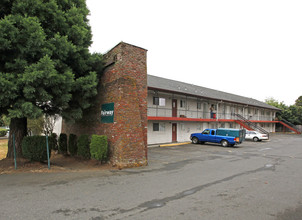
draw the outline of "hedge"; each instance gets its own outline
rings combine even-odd
[[[90,150],[91,158],[93,158],[100,161],[103,161],[107,159],[108,144],[107,140],[107,136],[101,135],[92,135],[91,140],[90,146]]]
[[[67,154],[67,135],[65,133],[61,133],[59,137],[58,143],[59,147],[59,152],[63,154]]]
[[[22,153],[23,157],[28,159],[32,161],[37,161],[42,162],[46,160],[47,160],[47,154],[46,137],[44,136],[27,136],[29,137],[24,137],[22,141]],[[49,158],[51,155],[51,150],[54,146],[53,145],[54,142],[52,137],[48,137],[49,151]]]
[[[52,133],[51,136],[50,142],[51,141],[53,141],[52,146],[54,147],[51,149],[57,151],[58,149],[58,137],[56,133]]]
[[[89,147],[90,143],[89,136],[87,135],[80,135],[78,139],[77,144],[78,150],[77,155],[85,159],[90,159],[90,151]]]
[[[0,128],[0,137],[4,137],[7,133],[7,131],[9,130],[5,129]]]
[[[77,154],[77,136],[75,134],[71,134],[69,135],[68,144],[68,150],[71,156],[73,156]]]

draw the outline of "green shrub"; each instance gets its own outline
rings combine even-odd
[[[102,161],[107,159],[107,153],[108,149],[107,136],[101,135],[92,135],[91,140],[90,146],[90,150],[91,158],[98,159],[96,160]]]
[[[78,139],[77,144],[78,150],[77,155],[85,159],[90,159],[90,151],[89,147],[90,143],[89,136],[87,135],[80,135]]]
[[[44,136],[27,136],[29,137],[24,137],[22,141],[22,151],[23,157],[24,157],[32,161],[37,161],[42,162],[46,160],[47,160],[47,154],[46,137]],[[54,142],[52,137],[48,137],[49,151],[49,158],[51,155],[51,149],[53,148],[53,144]]]
[[[67,135],[65,133],[61,133],[59,137],[58,146],[59,144],[59,152],[63,154],[67,154]]]
[[[50,137],[51,137],[50,141],[54,142],[52,143],[51,143],[53,147],[52,146],[52,150],[56,150],[57,152],[58,148],[58,142],[57,138],[58,138],[56,133],[52,133]]]
[[[5,129],[0,128],[0,137],[4,137],[7,133],[7,131],[9,130]]]
[[[69,135],[68,146],[68,150],[71,156],[73,156],[77,154],[77,136],[75,134],[71,134]]]

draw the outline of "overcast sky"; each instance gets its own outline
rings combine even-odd
[[[183,1],[169,0],[87,0],[87,5],[91,14],[89,18],[93,36],[92,52],[104,53],[122,41],[144,48],[148,50],[147,59],[148,74],[193,84],[235,94],[257,99],[263,101],[267,98],[272,97],[288,105],[292,105],[298,97],[302,95],[302,0],[187,0]]]

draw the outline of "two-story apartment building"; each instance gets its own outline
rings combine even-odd
[[[218,127],[235,128],[243,127],[247,129],[265,129],[264,132],[274,132],[277,121],[274,121],[275,115],[279,109],[256,100],[240,96],[185,83],[153,76],[147,74],[147,49],[121,42],[104,55],[104,70],[98,86],[98,92],[93,102],[93,106],[83,112],[83,118],[74,122],[62,121],[61,133],[81,135],[86,134],[93,134],[106,135],[108,139],[109,153],[111,164],[121,167],[141,166],[147,164],[148,154],[148,144],[188,141],[191,133],[201,131],[206,128],[214,128]]]
[[[148,74],[148,144],[182,141],[189,141],[190,134],[194,132],[200,132],[204,129],[209,128],[245,128],[249,129],[249,123],[256,125],[268,132],[275,132],[275,119],[276,113],[279,109],[257,100],[233,94],[223,92],[199,86],[176,81],[154,76]]]

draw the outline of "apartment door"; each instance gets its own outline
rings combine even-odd
[[[210,117],[209,112],[208,105],[209,104],[205,103],[203,105],[203,118],[209,118]]]
[[[172,117],[177,117],[177,99],[172,99]]]
[[[177,123],[172,123],[172,142],[177,142]]]

